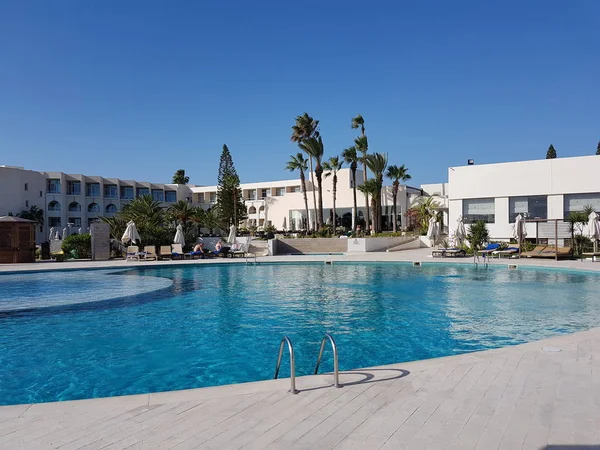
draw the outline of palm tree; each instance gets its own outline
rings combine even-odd
[[[308,202],[306,191],[305,173],[308,168],[308,161],[304,158],[303,154],[299,152],[295,156],[291,155],[286,167],[287,170],[292,171],[299,170],[300,174],[301,187],[303,195],[305,206],[307,221],[308,222],[309,213]]]
[[[38,208],[36,205],[32,205],[29,210],[25,210],[15,216],[25,219],[31,220],[36,222],[37,224],[42,225],[44,224],[44,213],[43,209]]]
[[[119,216],[126,221],[133,220],[138,228],[153,227],[163,227],[165,217],[161,202],[154,200],[151,195],[143,195],[134,199],[128,204],[124,206]]]
[[[408,169],[403,165],[399,167],[395,165],[390,165],[387,170],[386,177],[393,180],[392,186],[393,188],[392,192],[393,200],[393,233],[397,232],[397,197],[399,189],[400,181],[406,181],[412,177],[408,173]]]
[[[430,218],[436,215],[436,209],[440,205],[431,197],[421,197],[418,199],[418,203],[416,207],[416,212],[418,219],[420,223],[420,228],[423,230],[427,229]]]
[[[343,161],[337,156],[336,155],[323,163],[323,167],[327,172],[323,175],[326,177],[333,176],[333,233],[335,236],[337,226],[336,203],[337,177],[337,173],[342,167]]]
[[[322,178],[323,168],[321,163],[324,153],[324,148],[321,135],[317,138],[313,137],[306,139],[298,145],[300,149],[310,156],[311,160],[314,159],[316,163],[314,172],[317,179],[318,197],[317,230],[323,226],[323,212],[322,189]]]
[[[363,179],[365,182],[368,178],[367,167],[368,145],[368,140],[366,136],[362,136],[355,139],[355,146],[360,155],[359,161],[363,163]],[[369,227],[369,203],[368,194],[365,194],[366,212],[366,224],[367,230]]]
[[[374,201],[375,209],[373,213],[373,228],[377,234],[382,231],[381,222],[381,195],[383,183],[383,176],[387,166],[388,158],[387,154],[378,153],[374,153],[366,156],[366,162],[369,168],[374,173],[377,188]]]
[[[377,183],[375,179],[365,180],[362,185],[358,186],[358,190],[366,196],[369,195],[371,196],[372,205],[371,212],[374,213],[376,208],[375,203],[376,193],[378,188]],[[368,217],[366,217],[364,221],[368,222]]]
[[[352,118],[351,125],[352,129],[356,129],[360,127],[361,129],[361,135],[365,137],[365,133],[364,120],[363,118],[360,114]]]
[[[220,218],[216,212],[215,208],[205,210],[204,214],[204,226],[209,229],[210,234],[213,234],[215,228],[219,228],[221,224]]]
[[[179,200],[179,201],[170,206],[167,210],[167,221],[175,222],[175,226],[179,221],[183,226],[185,232],[188,229],[190,224],[196,213],[196,211],[194,207],[190,205],[190,203],[184,200]]]
[[[187,184],[189,181],[189,177],[185,175],[185,171],[184,169],[180,169],[175,172],[175,173],[172,180],[173,184]]]
[[[110,236],[114,239],[120,240],[122,236],[125,231],[127,225],[126,221],[118,216],[114,216],[112,217],[99,217],[101,221],[108,224],[109,228]]]
[[[305,112],[303,115],[296,117],[296,121],[294,126],[292,126],[292,130],[291,141],[299,144],[311,137],[316,138],[320,136],[319,127],[319,121],[314,119]],[[316,216],[316,211],[317,207],[316,196],[314,188],[313,169],[313,161],[311,156],[310,161],[310,173],[312,185],[313,199],[314,205],[313,222],[312,226],[314,231],[316,229],[314,221],[314,217]],[[307,224],[308,222],[308,215],[307,217]]]
[[[352,176],[353,198],[353,204],[354,208],[353,215],[353,223],[354,230],[356,230],[358,209],[357,211],[357,198],[356,193],[357,189],[356,180],[356,173],[358,165],[359,160],[355,146],[351,146],[343,151],[342,154],[345,163],[350,164],[350,168]]]

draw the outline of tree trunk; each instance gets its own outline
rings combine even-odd
[[[369,224],[370,220],[369,219],[369,197],[367,193],[365,193],[365,203],[366,209],[365,224],[365,228],[368,232],[370,231]],[[366,162],[363,167],[363,181],[364,183],[367,179],[367,167]]]
[[[336,234],[337,225],[336,206],[336,191],[337,179],[337,175],[334,174],[333,179],[333,231],[334,237]]]
[[[354,168],[352,172],[353,178],[353,203],[354,207],[353,216],[353,223],[354,227],[353,231],[356,231],[357,224],[358,218],[357,201],[357,197],[356,176],[356,168]]]
[[[393,196],[393,233],[396,233],[397,231],[397,193],[394,193]]]
[[[309,211],[308,200],[306,190],[306,186],[304,173],[301,171],[300,177],[301,181],[301,185],[304,199],[306,213],[307,227],[308,229],[309,217]]]
[[[316,170],[316,174],[318,189],[318,218],[317,216],[318,224],[318,229],[321,229],[323,226],[323,211],[322,188],[322,174],[323,170],[320,164],[317,164]]]
[[[315,176],[313,169],[313,158],[311,157],[309,158],[310,162],[311,180],[312,184],[312,188],[314,207],[313,211],[312,230],[315,231],[317,230],[316,224],[317,208],[317,203],[315,189],[314,174]],[[307,217],[307,224],[309,221],[309,217]]]

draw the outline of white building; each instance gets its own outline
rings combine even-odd
[[[280,230],[285,229],[290,230],[301,229],[306,218],[306,211],[299,177],[298,179],[241,184],[242,195],[247,207],[248,219],[241,225],[262,227],[271,225]],[[353,201],[352,175],[350,169],[344,168],[337,172],[336,201],[336,212],[338,223],[348,228],[352,227]],[[198,204],[207,209],[213,206],[217,200],[217,185],[213,186],[191,187],[193,204]],[[323,178],[322,186],[323,198],[323,221],[331,224],[333,213],[333,176]],[[420,190],[400,185],[397,201],[397,212],[400,226],[409,203],[410,195],[420,195]],[[392,229],[393,204],[391,186],[384,189],[382,201],[383,229]],[[313,191],[317,191],[316,180],[314,186],[309,173],[307,174],[306,185],[309,210],[309,223],[313,222],[314,212]],[[364,195],[357,191],[357,203],[359,219],[365,216],[366,212]],[[357,184],[363,183],[362,171],[357,171]]]
[[[571,211],[582,211],[585,205],[590,205],[600,212],[600,155],[491,164],[450,167],[448,173],[448,191],[449,225],[451,229],[462,214],[466,224],[478,220],[483,220],[487,223],[492,239],[505,240],[513,237],[513,226],[515,218],[519,213],[529,219],[566,219]],[[534,223],[527,223],[528,238],[536,238],[536,232],[542,229]],[[561,225],[560,233],[565,234],[565,225]],[[545,234],[552,234],[550,229]]]
[[[217,186],[204,186],[165,184],[56,172],[37,172],[18,167],[0,166],[0,215],[17,214],[36,206],[44,211],[44,225],[37,228],[36,242],[47,241],[49,228],[54,227],[61,232],[66,226],[72,232],[88,228],[89,224],[100,217],[111,217],[135,197],[149,194],[166,207],[181,199],[206,209],[211,208],[217,202]],[[299,177],[298,179],[241,184],[242,194],[247,208],[248,218],[241,226],[253,225],[260,228],[271,225],[280,230],[302,229],[306,211]],[[339,170],[336,191],[336,212],[339,224],[348,228],[352,227],[353,207],[353,191],[350,168]],[[405,211],[423,193],[422,189],[400,186],[397,199],[397,211],[398,229],[405,228]],[[393,210],[392,187],[386,186],[382,195],[382,228],[390,231],[393,227]],[[323,199],[324,221],[331,224],[333,217],[333,177],[323,177]],[[306,182],[310,221],[314,220],[313,192],[318,189],[311,181],[311,177],[308,173]],[[359,220],[364,218],[366,212],[364,195],[357,191],[357,203]],[[440,195],[445,189],[445,184],[426,186]],[[362,184],[362,170],[357,172],[357,184]],[[441,203],[446,199],[442,195]]]
[[[61,231],[69,226],[72,233],[81,228],[86,230],[91,222],[103,216],[109,217],[121,210],[124,205],[137,196],[149,194],[156,200],[162,202],[165,207],[179,200],[191,201],[191,192],[189,186],[173,184],[160,184],[77,174],[68,174],[60,172],[41,172],[26,170],[21,167],[0,166],[0,216],[11,214],[15,215],[36,206],[44,211],[44,225],[36,228],[36,242],[47,241],[49,228],[54,227]]]

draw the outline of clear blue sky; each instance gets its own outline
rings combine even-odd
[[[559,157],[594,154],[600,133],[600,1],[417,1],[363,2],[345,1],[225,1],[120,1],[114,0],[0,1],[0,164],[20,165],[30,169],[69,172],[168,183],[176,169],[185,168],[194,184],[214,184],[222,145],[228,144],[242,182],[296,178],[283,167],[296,148],[288,139],[295,116],[307,112],[320,121],[327,157],[339,153],[351,144],[357,132],[350,128],[350,118],[359,113],[365,117],[371,151],[387,152],[391,163],[408,165],[414,185],[447,180],[447,166],[462,165],[471,157],[478,163],[543,158],[549,143],[555,144]]]

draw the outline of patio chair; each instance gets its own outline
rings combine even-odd
[[[171,247],[167,245],[168,246],[160,246],[158,257],[162,260],[167,259],[171,259],[172,257],[172,252]]]
[[[232,245],[229,253],[234,259],[236,256],[243,257],[246,255],[247,251],[247,245],[243,245],[238,243]]]
[[[128,246],[126,252],[126,260],[138,260],[140,259],[139,248],[138,246]]]
[[[184,253],[183,249],[181,244],[172,244],[171,247],[171,255],[172,259],[185,259],[185,257],[191,258],[191,257],[190,253]]]
[[[496,256],[499,259],[504,256],[508,257],[509,258],[514,257],[518,254],[519,250],[517,247],[508,247],[508,248],[501,250],[497,250],[492,252],[492,257]]]
[[[537,245],[533,250],[521,253],[521,257],[536,257],[540,255],[547,247],[546,245]]]
[[[144,254],[145,252],[144,259],[147,260],[157,260],[157,254],[156,256],[155,246],[145,246],[144,249]]]
[[[476,255],[485,257],[493,252],[498,250],[500,246],[500,244],[488,244],[485,248],[478,251],[477,251]]]

